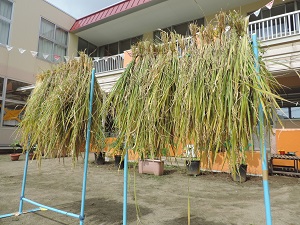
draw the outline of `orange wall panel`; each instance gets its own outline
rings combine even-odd
[[[282,150],[286,152],[295,152],[296,156],[300,156],[300,129],[277,129],[276,132],[276,139],[277,149],[278,151]],[[289,166],[293,166],[293,161],[289,160],[286,160],[274,159],[273,162],[274,165]]]

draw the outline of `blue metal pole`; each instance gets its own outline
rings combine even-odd
[[[123,225],[126,225],[127,223],[127,195],[128,179],[128,150],[126,149],[126,153],[124,159],[124,180],[123,197]],[[126,146],[124,147],[126,148]]]
[[[88,165],[88,161],[90,142],[90,134],[92,119],[92,113],[93,97],[94,91],[95,73],[95,69],[93,68],[92,72],[90,90],[89,109],[88,123],[87,126],[87,135],[85,148],[84,167],[83,181],[82,190],[81,209],[80,215],[79,217],[80,221],[80,225],[83,225],[84,223],[84,212],[85,206],[86,186],[87,175]]]
[[[27,177],[28,163],[29,155],[29,151],[27,148],[25,160],[25,164],[23,174],[22,188],[21,193],[19,207],[19,214],[22,214],[23,208],[23,200],[25,192],[26,182]]]
[[[51,207],[41,204],[26,198],[23,198],[24,201],[37,206],[42,207],[38,209],[31,210],[28,212],[33,212],[38,210],[42,210],[40,209],[42,208],[53,211],[54,212],[55,212],[68,216],[73,217],[78,219],[79,217],[80,219],[80,215],[68,212],[61,210]]]
[[[264,118],[263,109],[261,103],[259,106],[259,125],[260,147],[262,166],[263,185],[264,193],[265,212],[266,216],[266,224],[268,225],[272,225],[271,207],[270,204],[269,184],[268,179],[268,170],[267,155],[265,139]],[[257,74],[259,74],[259,62],[258,64],[259,56],[258,50],[257,37],[255,33],[252,35],[253,49],[253,50],[255,58],[255,67]],[[259,80],[260,76],[258,75]]]

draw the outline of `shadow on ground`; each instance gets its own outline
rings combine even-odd
[[[85,210],[86,222],[94,224],[104,224],[117,225],[122,224],[123,210],[123,204],[121,198],[119,203],[119,201],[112,200],[108,198],[93,198],[89,199],[86,199],[85,204]],[[137,220],[136,215],[136,208],[135,204],[131,204],[127,203],[127,222],[132,222]],[[66,210],[72,209],[73,212],[80,212],[81,202],[77,201],[78,202],[74,202],[61,205],[58,206],[59,209]],[[139,206],[140,211],[142,215],[146,215],[152,212],[151,209]]]
[[[208,221],[204,218],[193,216],[191,216],[191,224],[196,225],[231,225],[229,224],[217,222]],[[188,224],[188,220],[187,216],[185,217],[174,218],[174,219],[164,223],[164,225],[177,225]]]

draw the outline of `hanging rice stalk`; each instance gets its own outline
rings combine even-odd
[[[174,146],[194,143],[197,156],[208,155],[222,149],[226,151],[230,164],[234,168],[236,164],[245,160],[245,151],[254,148],[253,137],[257,133],[258,115],[259,104],[261,103],[265,119],[265,128],[270,129],[274,110],[278,107],[276,100],[277,96],[275,90],[278,86],[277,82],[267,69],[261,59],[259,60],[260,74],[256,73],[254,65],[255,61],[250,38],[246,32],[248,24],[243,17],[235,12],[228,14],[221,12],[212,23],[204,27],[190,26],[192,37],[187,39],[173,33],[169,34],[162,32],[162,43],[157,44],[146,41],[138,44],[132,48],[132,61],[115,86],[109,97],[109,101],[115,109],[116,126],[119,131],[120,143],[124,141],[132,148],[141,155],[148,155],[159,158],[161,149],[170,145]]]
[[[75,161],[85,143],[89,108],[90,83],[91,81],[92,61],[85,53],[80,53],[79,60],[74,59],[58,65],[51,70],[46,71],[38,75],[36,85],[27,103],[25,113],[20,126],[22,137],[21,141],[23,146],[31,148],[36,146],[36,154],[37,158],[41,158],[42,154],[46,157],[59,157],[67,155],[71,155]],[[97,82],[95,82],[92,117],[91,138],[91,145],[96,148],[101,149],[104,138],[102,126],[102,115],[101,110],[103,102],[104,92],[102,92]]]

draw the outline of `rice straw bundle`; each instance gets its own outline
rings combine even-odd
[[[30,148],[36,145],[36,155],[39,159],[43,154],[47,157],[59,157],[67,155],[71,155],[75,160],[85,142],[89,108],[90,83],[91,81],[92,61],[85,53],[80,53],[80,60],[70,60],[66,63],[59,64],[51,70],[46,71],[38,75],[36,85],[27,103],[24,116],[20,125],[20,129],[22,136],[21,142],[24,147],[28,146]],[[104,135],[102,125],[102,115],[101,110],[103,103],[104,92],[102,92],[97,82],[95,82],[93,103],[91,135],[91,145],[101,150]]]
[[[198,27],[194,24],[190,27],[192,38],[186,39],[174,33],[162,33],[162,43],[158,44],[147,42],[141,42],[132,49],[133,58],[131,63],[118,81],[109,97],[109,101],[115,110],[116,126],[120,133],[120,140],[124,141],[138,153],[144,155],[159,156],[161,149],[170,145],[194,143],[198,156],[202,156],[203,150],[207,154],[222,149],[227,150],[230,163],[233,167],[244,159],[244,151],[254,146],[253,139],[258,121],[258,109],[261,102],[265,119],[265,126],[270,129],[271,119],[274,111],[277,107],[275,89],[279,84],[267,70],[261,59],[259,60],[260,70],[259,77],[254,68],[255,60],[250,40],[246,31],[248,25],[242,16],[236,13],[226,14],[222,12],[216,16],[216,21],[204,27]]]

